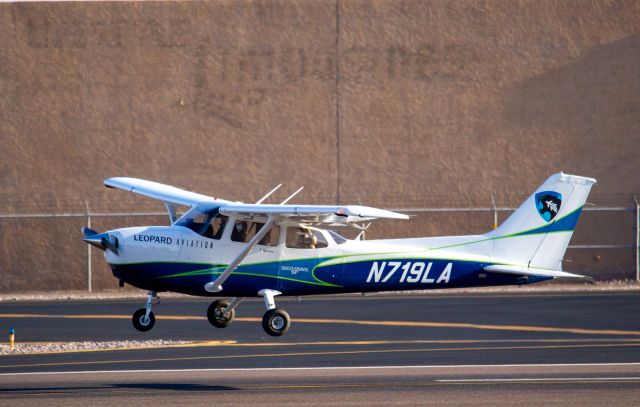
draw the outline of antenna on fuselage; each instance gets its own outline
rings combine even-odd
[[[282,183],[280,183],[271,190],[256,202],[256,204],[260,204],[282,186]]]
[[[285,204],[298,194],[298,193],[304,189],[304,186],[302,186],[292,194],[290,196],[280,203],[280,205],[284,205]]]

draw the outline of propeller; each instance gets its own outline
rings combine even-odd
[[[118,252],[118,247],[119,243],[117,238],[107,233],[99,233],[87,227],[83,227],[82,230],[83,236],[83,240],[88,243],[102,250],[110,250],[117,254]]]

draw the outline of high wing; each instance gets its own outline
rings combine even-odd
[[[338,206],[324,205],[276,205],[231,203],[221,206],[219,210],[221,214],[229,216],[234,216],[238,218],[269,217],[274,217],[294,220],[303,223],[318,223],[341,224],[351,222],[358,222],[380,218],[395,219],[410,219],[407,215],[381,209],[363,206],[347,205]]]
[[[104,180],[104,183],[107,187],[120,189],[132,192],[154,199],[159,200],[167,204],[190,206],[194,206],[199,203],[204,202],[214,202],[219,201],[212,197],[184,190],[168,185],[136,178],[122,177],[109,178]]]
[[[135,178],[121,177],[104,179],[105,186],[132,192],[164,202],[168,208],[173,205],[195,206],[201,203],[214,203],[220,206],[220,214],[239,218],[272,217],[280,221],[288,219],[306,223],[317,223],[340,224],[351,222],[357,222],[379,218],[396,219],[409,219],[407,215],[380,209],[363,206],[346,205],[284,205],[235,203],[188,191],[164,184]]]

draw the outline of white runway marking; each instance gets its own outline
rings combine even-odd
[[[620,367],[625,366],[640,366],[640,362],[629,362],[625,363],[579,363],[557,364],[499,364],[477,365],[420,365],[398,366],[366,366],[344,367],[294,367],[288,368],[284,367],[274,368],[213,368],[191,369],[147,369],[115,370],[83,371],[29,372],[0,373],[1,376],[55,375],[92,374],[120,374],[143,373],[173,373],[196,372],[226,372],[249,371],[276,371],[343,370],[408,369],[439,369],[462,368],[491,368],[532,367],[589,367],[616,366]],[[453,382],[461,382],[486,379],[459,379],[449,381]],[[504,381],[511,380],[516,381],[519,379],[487,379],[486,380]],[[574,380],[595,379],[599,378],[575,378]],[[521,379],[524,380],[541,380],[539,379]]]
[[[437,379],[433,381],[444,383],[467,383],[490,382],[502,383],[509,382],[553,382],[576,381],[609,381],[632,380],[640,380],[640,377],[636,376],[630,377],[565,377],[551,378],[541,377],[519,378],[489,378],[481,379],[483,378],[471,379]]]

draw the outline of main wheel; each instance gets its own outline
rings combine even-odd
[[[138,330],[142,332],[146,332],[153,328],[155,321],[155,317],[153,313],[154,312],[150,312],[148,318],[145,318],[146,310],[145,308],[141,308],[136,311],[133,315],[132,322],[134,327]]]
[[[225,300],[216,300],[208,306],[207,315],[208,321],[214,326],[218,328],[223,328],[227,326],[232,322],[235,315],[235,309],[228,312],[224,312],[224,309],[229,305],[229,301]]]
[[[289,315],[285,310],[277,308],[269,310],[264,314],[262,321],[262,326],[266,333],[272,336],[280,336],[286,333],[290,326],[290,319]]]

